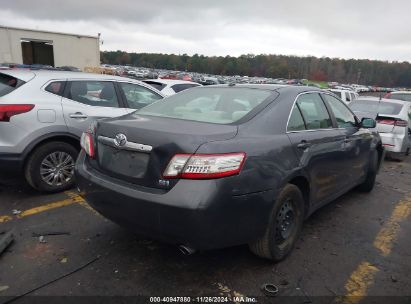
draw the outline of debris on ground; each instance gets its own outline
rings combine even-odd
[[[2,286],[0,286],[0,292],[4,291],[10,288],[8,287],[10,286],[4,285]]]
[[[396,283],[397,281],[398,283],[398,279],[393,275],[391,275],[391,278],[390,276],[392,282]]]
[[[67,257],[63,257],[60,261],[60,263],[67,263],[68,259]]]
[[[284,286],[289,285],[289,284],[288,280],[284,279],[280,280],[280,285]]]
[[[47,232],[39,233],[33,232],[32,235],[32,237],[49,236],[67,235],[71,235],[71,233],[69,232]]]
[[[46,241],[44,236],[42,235],[40,236],[39,237],[39,243],[47,243],[47,241]]]
[[[100,259],[100,258],[99,254],[98,256],[83,264],[73,270],[55,278],[36,287],[32,289],[22,293],[8,300],[7,303],[9,303],[13,302],[18,299],[23,297],[36,291],[57,281],[64,278],[69,276],[83,269]]]
[[[302,282],[302,278],[299,278],[297,282],[297,286],[296,289],[300,291],[303,295],[305,299],[304,298],[304,303],[313,303],[311,299],[307,294],[302,287],[301,282]]]
[[[269,297],[273,297],[277,296],[277,295],[279,291],[278,287],[275,285],[274,284],[266,283],[261,286],[261,289],[264,294]]]
[[[12,212],[13,215],[20,215],[18,214],[22,213],[22,211],[17,209],[13,209]]]
[[[337,293],[329,287],[327,286],[324,287],[329,291],[335,296],[337,296]]]
[[[11,230],[3,235],[0,239],[0,254],[2,254],[5,249],[13,242],[14,238],[13,230]]]

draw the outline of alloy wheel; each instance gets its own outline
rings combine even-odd
[[[44,182],[51,186],[60,186],[70,182],[73,177],[74,171],[74,161],[73,157],[69,154],[65,152],[59,151],[51,153],[44,158],[40,165],[40,176]]]

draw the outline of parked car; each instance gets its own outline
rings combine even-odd
[[[194,82],[181,80],[167,79],[152,79],[148,80],[143,80],[143,82],[152,86],[158,90],[162,92],[163,95],[168,96],[172,95],[187,89],[199,86],[202,86],[199,84]]]
[[[72,186],[74,182],[73,177],[74,163],[80,148],[79,140],[82,133],[93,120],[104,117],[114,117],[124,115],[164,97],[161,93],[144,83],[126,78],[121,77],[77,72],[49,71],[7,70],[0,72],[0,173],[17,175],[23,173],[27,181],[33,188],[43,191],[52,192],[64,190]]]
[[[395,91],[393,92],[387,93],[384,97],[384,98],[389,99],[393,99],[406,101],[411,102],[411,91]]]
[[[347,104],[348,104],[359,97],[359,94],[355,92],[350,90],[336,89],[329,89],[329,91],[333,93],[343,101]]]
[[[384,151],[378,133],[366,129],[376,127],[373,119],[358,120],[345,104],[328,92],[307,87],[267,85],[222,85],[194,88],[169,97],[126,116],[96,121],[82,137],[82,150],[77,161],[75,170],[80,194],[102,215],[141,234],[179,245],[184,252],[191,252],[195,249],[210,249],[248,243],[252,251],[261,257],[279,261],[289,253],[298,238],[304,220],[316,210],[356,186],[371,192]]]
[[[411,104],[410,102],[391,99],[380,99],[372,97],[357,100],[349,105],[356,115],[360,117],[371,117],[376,119],[377,123],[376,128],[380,134],[381,139],[387,153],[396,158],[409,155],[411,147]]]

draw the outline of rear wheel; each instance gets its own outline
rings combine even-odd
[[[253,243],[249,245],[251,251],[258,256],[275,261],[282,261],[292,250],[294,245],[297,240],[301,230],[303,222],[303,218],[304,202],[302,194],[298,187],[289,183],[283,189],[279,195],[273,207],[268,226],[264,235]]]
[[[34,188],[40,191],[49,192],[59,192],[71,188],[74,184],[74,166],[78,153],[77,149],[68,143],[62,142],[49,142],[35,149],[30,156],[25,167],[25,176],[28,183]]]
[[[377,173],[378,169],[378,152],[374,150],[370,158],[370,162],[366,179],[362,184],[358,187],[360,191],[367,192],[371,192],[374,187]]]

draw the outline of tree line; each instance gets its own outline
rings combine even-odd
[[[320,81],[334,81],[342,83],[355,83],[388,87],[411,87],[411,64],[407,62],[394,62],[360,59],[345,59],[324,57],[318,58],[313,56],[301,57],[297,56],[271,55],[262,54],[258,55],[248,54],[237,57],[229,56],[207,56],[195,54],[191,56],[184,54],[180,55],[172,54],[142,53],[129,53],[122,51],[103,51],[101,55],[101,62],[108,64],[130,65],[151,68],[175,70],[220,75],[231,75],[252,76],[274,78],[305,79]]]

